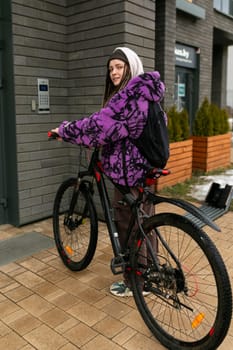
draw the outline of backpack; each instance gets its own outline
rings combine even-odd
[[[168,160],[169,156],[169,142],[168,131],[164,116],[164,112],[161,107],[160,103],[152,101],[154,102],[149,102],[149,106],[148,115],[147,121],[142,133],[137,139],[130,139],[136,146],[139,150],[142,155],[148,160],[151,166],[159,168],[164,168]]]

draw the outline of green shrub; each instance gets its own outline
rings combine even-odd
[[[209,119],[213,120],[212,121],[212,135],[217,135],[219,134],[220,126],[220,110],[217,105],[213,104],[210,104],[209,109]]]
[[[222,109],[221,112],[220,116],[221,120],[220,128],[221,134],[224,134],[230,131],[229,122],[228,123],[229,115],[229,114],[227,110],[226,109]]]
[[[196,115],[194,122],[193,129],[193,135],[200,136],[209,136],[213,135],[213,120],[210,116],[210,106],[209,102],[207,98],[205,98],[197,112]]]
[[[202,103],[196,114],[193,126],[192,134],[195,136],[210,136],[223,134],[229,131],[228,119],[228,115],[226,110],[221,109],[215,104],[211,104],[206,97]]]
[[[175,106],[173,106],[167,111],[166,111],[168,118],[168,125],[169,141],[172,142],[182,141],[188,139],[189,137],[189,129],[188,112],[185,110],[180,111],[182,112],[178,112]]]
[[[189,118],[188,111],[185,109],[183,109],[180,113],[180,122],[182,133],[182,140],[187,140],[190,136]]]

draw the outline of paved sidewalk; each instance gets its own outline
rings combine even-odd
[[[55,248],[44,250],[27,257],[0,267],[0,349],[15,350],[30,350],[34,349],[43,350],[92,350],[96,349],[107,350],[145,350],[152,349],[161,350],[165,348],[154,339],[140,317],[135,307],[133,298],[116,298],[109,293],[109,287],[112,282],[117,280],[120,276],[113,276],[110,270],[109,263],[112,256],[111,249],[104,224],[100,222],[98,248],[93,261],[89,267],[84,271],[77,273],[69,271],[62,263],[58,256]],[[224,258],[232,281],[233,281],[233,212],[229,212],[217,221],[222,230],[221,234],[207,228],[209,234],[215,242]],[[0,225],[0,239],[4,239],[25,233],[36,232],[52,237],[51,219],[43,221],[19,228],[15,228],[9,225]],[[224,342],[218,349],[227,350],[233,349],[233,326],[230,330]]]

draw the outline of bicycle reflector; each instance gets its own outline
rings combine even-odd
[[[194,329],[198,327],[202,322],[205,317],[204,313],[199,313],[194,319],[192,323],[192,328]]]
[[[73,254],[73,249],[71,247],[67,245],[65,248],[66,252],[71,255]]]

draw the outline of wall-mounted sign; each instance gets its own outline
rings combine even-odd
[[[177,66],[179,66],[191,68],[196,68],[197,66],[197,53],[195,48],[180,44],[177,44],[176,42],[175,49],[175,61]]]
[[[181,97],[185,97],[185,84],[183,83],[179,83],[178,86],[178,96]]]

